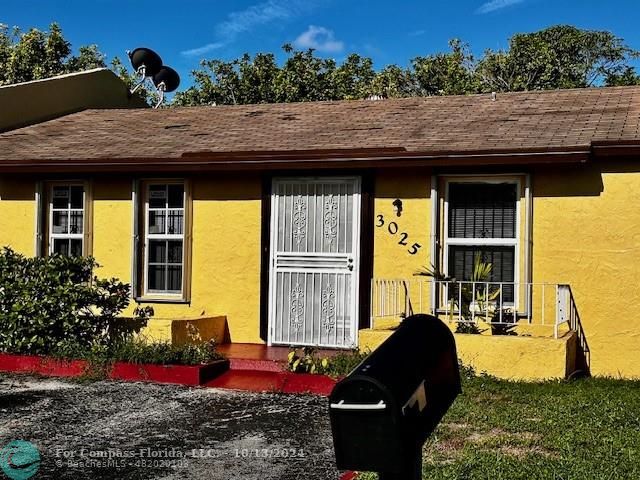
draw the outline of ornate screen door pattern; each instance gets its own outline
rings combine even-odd
[[[308,345],[327,347],[350,348],[357,345],[358,291],[360,216],[360,178],[338,178],[318,178],[274,179],[272,192],[271,237],[271,261],[269,309],[269,344]]]

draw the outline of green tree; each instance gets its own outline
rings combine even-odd
[[[23,33],[17,26],[12,29],[5,25],[0,25],[0,85],[30,81],[91,68],[105,67],[105,56],[100,53],[95,45],[81,46],[76,56],[72,54],[71,44],[64,37],[61,29],[58,24],[52,22],[47,33],[34,28]]]
[[[412,61],[413,74],[416,80],[419,94],[424,96],[441,95],[453,95],[477,93],[482,89],[475,73],[475,61],[469,45],[458,39],[454,39],[449,42],[451,52],[432,55],[424,57],[416,57]]]
[[[638,75],[633,67],[628,66],[619,72],[614,72],[607,75],[605,81],[606,86],[625,86],[640,85],[640,75]]]
[[[582,88],[602,84],[609,78],[618,78],[630,67],[629,61],[639,53],[627,46],[622,39],[607,31],[597,31],[583,30],[567,25],[558,25],[533,33],[514,35],[509,42],[509,49],[505,51],[497,51],[487,50],[477,66],[477,72],[482,82],[484,90],[513,91],[572,88]]]
[[[370,88],[371,94],[381,96],[385,98],[410,97],[419,95],[419,89],[412,71],[408,69],[404,69],[396,65],[388,65],[380,71],[376,73]]]

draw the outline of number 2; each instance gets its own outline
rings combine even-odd
[[[408,245],[406,241],[409,235],[407,233],[403,232],[401,234],[401,238],[398,244],[401,245],[405,246]]]

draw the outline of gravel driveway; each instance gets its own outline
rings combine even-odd
[[[69,381],[19,376],[0,375],[0,448],[14,440],[28,440],[38,448],[41,458],[40,469],[33,479],[164,479],[259,480],[278,479],[330,480],[339,478],[334,462],[326,398],[304,395],[258,394],[215,389],[114,382],[78,383]]]

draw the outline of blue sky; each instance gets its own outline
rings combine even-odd
[[[640,50],[640,2],[636,0],[462,0],[458,1],[428,0],[240,0],[234,1],[208,0],[0,0],[0,23],[45,29],[50,22],[57,21],[74,46],[95,42],[110,58],[116,55],[122,58],[125,50],[146,45],[160,53],[165,63],[178,70],[183,79],[181,89],[191,84],[190,73],[202,58],[233,59],[244,52],[279,51],[282,44],[290,42],[301,48],[315,47],[321,55],[341,60],[351,51],[372,57],[377,69],[394,62],[405,66],[412,57],[446,50],[449,38],[457,37],[469,42],[477,55],[487,48],[504,48],[512,33],[534,31],[554,24],[567,23],[584,28],[610,30],[625,39],[629,45]]]

